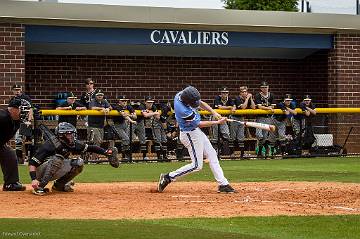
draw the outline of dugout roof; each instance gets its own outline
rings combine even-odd
[[[281,12],[246,11],[214,9],[185,9],[156,7],[116,6],[92,4],[75,4],[40,2],[0,1],[0,21],[26,24],[25,42],[27,54],[118,55],[202,56],[211,57],[268,58],[303,58],[321,49],[329,49],[333,47],[333,34],[340,32],[360,32],[360,16],[352,15]]]

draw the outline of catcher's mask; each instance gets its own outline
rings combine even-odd
[[[75,127],[71,124],[66,122],[61,122],[55,129],[55,134],[59,139],[60,141],[70,147],[74,147],[75,146],[75,142],[77,138],[77,131]]]
[[[27,100],[23,99],[21,99],[21,105],[19,106],[20,114],[20,119],[22,122],[26,122],[29,121],[29,113],[31,109],[31,105]]]

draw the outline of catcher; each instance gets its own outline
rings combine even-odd
[[[61,122],[55,129],[55,135],[44,126],[43,127],[44,135],[47,139],[45,143],[41,146],[29,161],[29,171],[33,188],[32,193],[39,196],[46,195],[50,190],[44,187],[51,181],[56,180],[53,185],[52,190],[67,192],[72,192],[75,190],[71,187],[75,184],[71,180],[83,171],[83,161],[81,158],[73,159],[68,159],[71,153],[91,152],[107,156],[112,167],[119,168],[119,161],[117,158],[117,149],[115,148],[104,149],[98,146],[85,144],[77,140],[77,132],[75,127],[71,124],[66,122]]]

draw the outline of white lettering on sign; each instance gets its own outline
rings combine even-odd
[[[200,31],[194,32],[196,31],[191,31],[157,30],[153,30],[150,35],[150,39],[152,43],[157,44],[164,44],[191,45],[228,45],[229,39],[228,32],[218,32]]]

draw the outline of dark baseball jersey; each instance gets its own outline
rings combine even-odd
[[[275,103],[274,99],[274,95],[273,94],[269,92],[267,96],[265,96],[259,92],[255,96],[255,103],[257,106],[260,105],[267,107],[268,107]]]
[[[276,117],[275,118],[279,121],[283,121],[287,118],[290,118],[294,115],[292,114],[287,115],[285,114],[278,114],[274,116]],[[287,108],[284,103],[285,102],[281,102],[279,103],[275,106],[283,111],[285,111]],[[296,104],[293,100],[288,107],[289,108],[294,110],[295,108],[296,110]]]
[[[27,95],[23,93],[21,95],[17,96],[13,96],[10,100],[10,101],[15,98],[26,100],[31,106],[32,107],[33,107],[31,98]]]
[[[234,105],[235,105],[237,109],[241,109],[241,105],[244,104],[245,100],[245,98],[244,100],[241,96],[237,96],[234,101]],[[251,100],[248,100],[248,104],[247,104],[246,108],[251,108]]]
[[[62,155],[64,158],[68,158],[70,154],[70,153],[79,154],[85,152],[91,152],[99,154],[104,155],[106,154],[106,150],[98,146],[85,144],[79,141],[75,141],[75,143],[74,147],[69,147],[69,146],[65,144],[60,144],[62,145],[58,148],[54,148],[56,147],[50,141],[46,141],[36,152],[33,157],[29,160],[29,165],[32,165],[36,167],[40,166],[42,164],[47,161],[48,157],[58,154]]]
[[[308,116],[307,116],[304,114],[299,114],[299,119],[307,118],[306,119],[308,120],[313,118],[314,116],[315,115],[311,114]],[[305,102],[301,102],[299,106],[303,111],[307,111]],[[309,106],[306,106],[309,108],[314,110],[316,109],[315,105],[311,102]]]
[[[127,105],[124,107],[123,107],[118,104],[112,106],[113,109],[119,111],[117,112],[121,112],[127,110],[128,110],[130,114],[134,113],[135,111],[133,107],[129,105]],[[116,124],[121,124],[125,122],[125,118],[121,115],[119,116],[114,116],[113,118],[113,122]]]
[[[214,108],[219,108],[219,106],[233,106],[234,104],[234,103],[231,98],[227,98],[224,102],[224,100],[222,100],[221,95],[220,97],[219,95],[215,97],[214,102]]]
[[[144,112],[148,111],[147,110],[146,106],[143,104],[142,103],[139,107],[139,110],[142,112],[146,111]],[[145,117],[142,115],[141,115],[137,117],[137,122],[139,122],[145,120]],[[153,104],[152,108],[150,110],[154,111],[153,112],[157,111],[157,107]]]
[[[58,123],[65,122],[67,122],[71,124],[75,127],[76,127],[77,121],[77,116],[75,115],[60,115],[58,121]],[[58,106],[61,107],[66,107],[71,106],[71,109],[74,110],[78,107],[84,107],[83,105],[77,102],[72,103],[74,104],[69,104],[67,101]]]
[[[88,125],[89,127],[100,128],[104,128],[104,125],[105,115],[97,116],[89,115],[88,118]],[[90,102],[89,107],[90,110],[92,107],[96,107],[109,108],[110,106],[110,105],[107,100],[104,99],[100,102],[95,99],[94,99]]]
[[[20,126],[20,120],[14,120],[12,119],[9,111],[7,110],[0,110],[0,146],[2,146],[6,144],[15,134],[19,128]]]
[[[91,92],[85,92],[81,95],[80,102],[80,103],[88,109],[89,109],[89,105],[92,100],[95,99],[96,93],[100,90],[96,89],[95,89]]]

